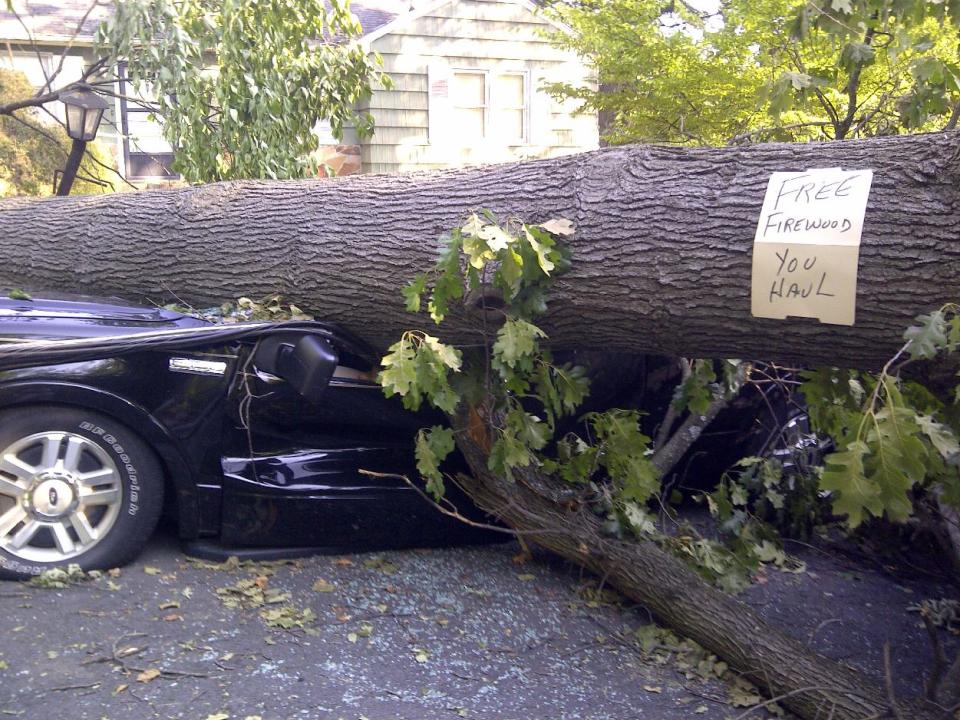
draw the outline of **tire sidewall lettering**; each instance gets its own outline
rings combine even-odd
[[[115,436],[100,426],[83,420],[79,425],[79,429],[98,437],[102,446],[110,451],[115,455],[118,462],[118,466],[125,475],[128,483],[128,498],[126,510],[126,515],[135,516],[140,511],[139,498],[141,490],[137,468],[130,461],[130,457]]]
[[[4,555],[0,555],[0,566],[13,572],[33,576],[41,574],[47,568],[42,566],[25,564],[17,560],[8,557]]]

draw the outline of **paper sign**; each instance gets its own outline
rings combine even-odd
[[[752,275],[752,316],[783,319],[789,316],[818,318],[823,323],[854,325],[858,260],[863,221],[873,175],[872,170],[845,171],[838,168],[773,173],[768,184],[754,240]]]

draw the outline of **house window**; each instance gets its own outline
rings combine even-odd
[[[495,76],[491,88],[491,133],[496,140],[512,145],[525,144],[527,136],[528,101],[527,92],[527,73],[502,73]]]
[[[39,52],[12,52],[4,53],[0,62],[4,66],[23,73],[32,87],[37,88],[45,88],[47,79],[52,73],[56,66],[51,53]]]
[[[125,67],[120,67],[120,128],[123,135],[123,150],[127,177],[134,179],[175,179],[180,176],[171,169],[174,157],[172,148],[163,135],[161,121],[151,117],[151,110],[138,104],[128,97],[132,89],[125,75]]]
[[[489,140],[508,145],[526,144],[529,115],[529,91],[528,74],[524,72],[497,72],[478,70],[456,70],[452,72],[450,95],[453,112],[451,133],[461,145],[484,140]]]
[[[479,140],[486,137],[487,121],[487,73],[482,71],[454,71],[451,96],[453,108],[453,131],[457,137],[466,142]]]

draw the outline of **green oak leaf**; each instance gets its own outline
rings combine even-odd
[[[866,513],[879,517],[883,511],[883,503],[880,497],[880,491],[876,484],[869,481],[866,476],[864,462],[871,450],[863,440],[850,443],[844,450],[832,453],[825,460],[826,466],[820,478],[820,489],[832,492],[831,503],[835,513],[847,516],[847,525],[852,528],[859,526],[866,518]]]
[[[453,451],[455,446],[454,435],[452,429],[439,426],[434,426],[428,429],[421,429],[417,434],[415,446],[415,453],[417,468],[421,475],[427,482],[426,489],[437,501],[443,497],[445,489],[440,466],[444,459]]]
[[[916,321],[920,324],[909,327],[904,333],[903,338],[908,341],[907,352],[914,358],[932,358],[947,345],[947,326],[944,315],[940,310],[929,314],[924,314],[917,316]]]

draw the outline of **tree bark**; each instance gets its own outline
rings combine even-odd
[[[348,177],[331,181],[235,182],[183,189],[80,198],[22,199],[0,203],[0,286],[119,295],[126,298],[170,299],[171,294],[196,305],[278,293],[324,319],[339,323],[381,348],[416,321],[404,312],[398,288],[435,259],[438,236],[458,224],[467,210],[485,208],[536,222],[563,216],[576,222],[573,270],[557,282],[544,325],[555,345],[712,357],[746,357],[865,367],[878,366],[900,346],[903,329],[915,315],[956,299],[960,290],[960,147],[957,133],[813,144],[774,144],[718,149],[633,146],[539,161],[426,174]],[[839,166],[848,169],[873,168],[874,176],[861,244],[857,320],[853,327],[825,325],[811,319],[771,320],[750,317],[751,244],[770,172]]]
[[[466,413],[453,419],[458,444],[474,476],[458,475],[458,481],[478,505],[522,532],[526,538],[590,570],[656,615],[660,620],[727,661],[729,665],[773,697],[783,696],[782,704],[802,718],[832,718],[836,720],[863,720],[867,718],[900,717],[916,720],[943,720],[945,710],[921,701],[901,701],[894,711],[885,690],[859,673],[812,651],[807,645],[768,624],[750,606],[707,584],[683,563],[651,541],[620,541],[603,534],[600,520],[587,510],[573,510],[555,501],[559,490],[550,479],[528,469],[515,469],[516,482],[509,482],[487,470],[487,454],[473,439]]]

